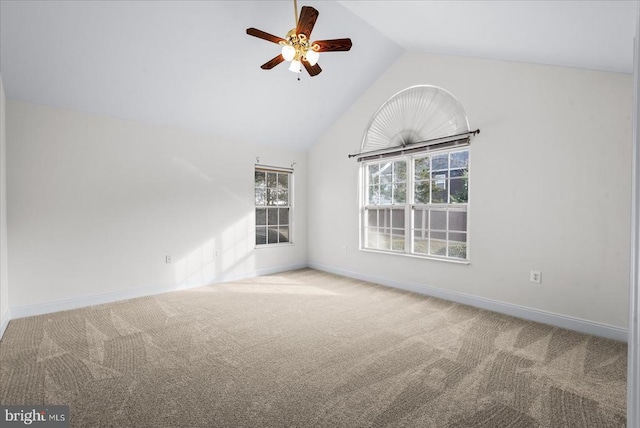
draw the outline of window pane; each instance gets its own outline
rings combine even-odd
[[[278,199],[277,194],[277,190],[275,189],[268,188],[267,190],[266,188],[267,196],[267,205],[276,205],[277,199]]]
[[[459,152],[451,153],[451,168],[466,168],[468,165],[468,158],[469,152],[467,151],[461,151],[463,152]]]
[[[378,184],[379,182],[379,165],[377,164],[373,164],[368,166],[368,173],[369,185]]]
[[[405,182],[406,180],[406,161],[395,161],[394,164],[394,182]]]
[[[281,243],[285,243],[289,242],[289,226],[279,227],[279,242]]]
[[[380,215],[379,218],[379,226],[381,227],[385,227],[387,228],[391,226],[391,220],[390,218],[391,210],[387,209],[382,209],[384,210],[379,210]]]
[[[277,225],[278,223],[278,209],[276,208],[268,208],[268,225]]]
[[[266,209],[262,208],[256,208],[256,225],[266,225]]]
[[[280,190],[278,193],[277,205],[289,205],[289,194],[288,190]]]
[[[445,187],[439,185],[434,182],[432,182],[432,203],[447,203],[447,192]]]
[[[378,233],[378,243],[377,248],[383,250],[390,250],[390,238],[388,232],[385,231],[385,229],[380,229]]]
[[[268,236],[267,238],[268,244],[278,243],[278,228],[279,227],[276,226],[272,227],[268,227]]]
[[[452,169],[454,170],[450,170],[450,177],[455,178],[464,177],[466,176],[468,171],[465,169]]]
[[[462,243],[466,242],[467,237],[467,233],[454,232],[450,232],[449,235],[449,241],[451,242],[458,243]]]
[[[266,189],[255,189],[255,205],[265,205],[266,203]]]
[[[392,164],[390,161],[389,163],[383,164],[380,165],[380,183],[383,184],[391,183],[393,175]]]
[[[447,228],[446,220],[447,212],[445,211],[431,210],[431,214],[430,221],[432,229],[441,230],[446,230]],[[442,238],[445,239],[444,235]]]
[[[433,240],[446,240],[446,232],[442,231],[431,231],[430,234],[430,238]]]
[[[367,232],[367,237],[366,248],[376,249],[377,247],[377,240],[378,236],[377,231],[376,229],[368,229]]]
[[[420,204],[425,204],[429,203],[429,194],[430,188],[429,190],[430,183],[429,181],[417,182],[414,189],[415,195],[415,203]]]
[[[446,244],[446,240],[437,240],[431,239],[430,242],[430,254],[434,255],[445,256],[446,256],[446,252],[447,248]]]
[[[277,173],[273,172],[268,172],[267,175],[267,186],[275,188],[277,185]]]
[[[288,225],[289,223],[289,208],[280,208],[279,211],[279,224],[282,225]]]
[[[260,188],[264,188],[265,186],[265,172],[263,171],[255,171],[255,187]]]
[[[288,190],[289,173],[278,173],[278,185],[280,189],[284,190]]]
[[[391,184],[381,184],[380,187],[380,204],[384,205],[391,204],[392,200],[392,188]]]
[[[264,227],[256,227],[256,245],[259,245],[266,244],[266,228]]]
[[[467,213],[459,211],[449,211],[449,230],[456,231],[467,231]]]
[[[440,170],[447,170],[448,168],[448,154],[442,154],[440,155],[436,155],[432,156],[432,169],[433,171]]]
[[[464,203],[468,202],[467,179],[463,178],[456,179],[450,179],[450,195],[452,203]]]
[[[404,230],[396,229],[395,228],[392,232],[392,245],[391,249],[397,251],[404,251],[405,247],[405,243]]]
[[[466,243],[462,243],[450,242],[449,245],[449,252],[448,256],[451,257],[455,258],[466,259],[467,249],[467,247]]]
[[[394,228],[400,228],[404,229],[405,223],[405,211],[402,209],[396,209],[392,210],[392,219],[391,226]]]
[[[378,225],[378,211],[374,209],[369,209],[371,210],[367,210],[368,215],[367,213],[368,219],[367,226],[372,227],[377,227]]]
[[[380,204],[380,198],[379,187],[378,185],[374,185],[369,187],[369,202],[367,202],[371,205],[376,205]]]
[[[414,237],[414,247],[413,251],[416,253],[424,254],[428,254],[429,247],[428,243],[429,243],[428,239],[420,237],[416,237],[415,239]]]
[[[429,157],[423,157],[425,158],[414,159],[414,175],[416,180],[424,180],[430,178],[429,161]]]
[[[415,209],[413,210],[414,222],[414,229],[421,229],[423,226],[423,221],[426,211],[421,209]]]
[[[393,187],[393,202],[397,204],[404,204],[406,201],[406,184],[402,183],[403,184],[394,184]]]

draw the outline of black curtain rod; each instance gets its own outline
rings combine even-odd
[[[363,152],[355,154],[349,154],[348,158],[363,156],[368,156],[378,154],[376,153],[399,151],[410,148],[413,146],[426,145],[435,145],[438,141],[445,142],[452,141],[460,137],[474,136],[480,133],[480,128],[475,130],[462,133],[445,137],[441,137],[437,138],[408,144],[392,148],[388,148],[376,150],[368,152]]]

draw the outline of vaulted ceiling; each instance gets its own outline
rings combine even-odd
[[[303,72],[300,80],[282,64],[267,72],[259,66],[279,53],[279,46],[244,34],[247,27],[255,27],[283,38],[294,25],[293,1],[24,1],[0,0],[0,70],[7,98],[180,128],[233,140],[308,150],[331,125],[405,50],[479,57],[628,73],[632,72],[636,1],[301,1],[299,5],[314,6],[320,13],[312,34],[313,40],[349,37],[354,41],[352,51],[320,54],[321,75],[312,78]]]

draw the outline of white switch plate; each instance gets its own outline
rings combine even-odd
[[[541,284],[541,272],[532,270],[531,272],[530,270],[530,282]]]

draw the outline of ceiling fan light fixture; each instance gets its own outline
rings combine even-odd
[[[306,52],[305,57],[311,66],[315,66],[318,61],[319,57],[319,53],[312,49],[310,49]]]
[[[286,61],[290,61],[293,60],[296,54],[296,50],[293,46],[289,45],[283,45],[281,54]]]
[[[323,71],[317,62],[318,62],[320,52],[334,52],[351,50],[352,40],[348,38],[311,41],[310,37],[319,13],[314,7],[303,6],[298,17],[297,1],[294,0],[294,7],[296,22],[296,27],[290,30],[284,38],[270,34],[252,27],[245,30],[248,35],[281,45],[281,52],[275,57],[260,66],[263,70],[269,70],[285,61],[290,61],[289,71],[300,73],[303,65],[310,76],[316,76]]]
[[[301,62],[298,60],[294,59],[293,61],[292,59],[290,66],[289,65],[289,70],[295,73],[300,73],[301,71]]]

